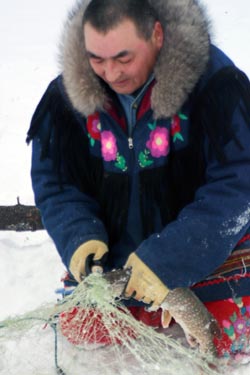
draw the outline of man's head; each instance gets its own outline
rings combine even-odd
[[[90,64],[95,73],[107,83],[114,91],[124,94],[131,94],[145,83],[147,79],[152,72],[159,52],[163,43],[163,31],[156,12],[146,0],[92,0],[84,13],[83,22],[83,27],[85,44]]]

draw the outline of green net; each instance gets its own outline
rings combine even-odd
[[[78,286],[71,295],[66,297],[55,305],[44,305],[33,311],[20,316],[9,318],[0,323],[0,354],[2,358],[2,366],[8,367],[8,363],[11,352],[15,351],[15,357],[23,364],[21,374],[29,374],[29,370],[38,375],[53,374],[56,368],[58,374],[74,375],[87,374],[117,374],[124,375],[137,374],[188,375],[199,374],[208,375],[223,374],[223,366],[216,364],[214,358],[205,357],[199,351],[187,347],[182,336],[178,339],[146,325],[136,320],[117,297],[113,289],[101,275],[91,274],[82,282]],[[25,345],[30,348],[24,351]],[[20,351],[22,358],[17,357]]]

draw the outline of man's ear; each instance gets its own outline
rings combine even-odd
[[[164,33],[163,28],[160,22],[158,21],[156,21],[154,27],[152,35],[152,39],[156,46],[159,50],[162,48],[164,39]]]

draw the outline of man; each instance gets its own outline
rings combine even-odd
[[[36,202],[41,212],[44,224],[55,243],[65,265],[77,283],[96,265],[101,266],[105,272],[114,268],[131,268],[131,276],[124,293],[133,307],[138,305],[137,314],[143,320],[145,304],[157,311],[170,289],[190,286],[218,320],[230,323],[231,305],[237,316],[242,313],[232,297],[240,297],[240,305],[250,306],[250,252],[249,248],[250,230],[250,86],[247,77],[235,67],[231,60],[210,43],[207,20],[200,6],[194,1],[93,0],[80,2],[69,18],[62,44],[62,74],[50,84],[33,117],[27,140],[33,139],[32,179]],[[238,351],[229,333],[225,330],[220,352]],[[245,308],[244,320],[249,323],[250,317]]]

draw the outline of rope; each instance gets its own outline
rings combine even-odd
[[[66,375],[66,374],[59,365],[58,362],[58,336],[57,327],[57,323],[51,323],[50,326],[53,329],[54,333],[54,360],[56,369],[56,373],[59,375]]]

